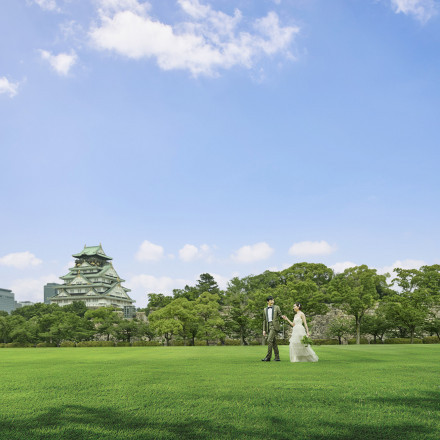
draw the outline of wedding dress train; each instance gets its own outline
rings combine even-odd
[[[317,362],[319,358],[313,350],[310,345],[306,346],[301,342],[302,338],[306,335],[306,332],[302,322],[302,318],[297,314],[294,318],[294,323],[295,325],[292,329],[292,333],[290,339],[289,352],[290,350],[290,362]]]

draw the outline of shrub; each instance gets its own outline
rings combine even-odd
[[[262,341],[255,340],[251,340],[253,341],[248,341],[248,345],[253,346],[262,345],[261,342]]]
[[[160,346],[164,345],[160,342],[158,341],[135,341],[137,342],[133,342],[132,346]]]
[[[60,347],[76,347],[76,343],[72,341],[63,341],[60,345]]]
[[[360,338],[360,344],[369,344],[369,343],[368,339],[364,338]],[[356,344],[356,340],[357,339],[353,338],[347,341],[349,345],[351,345]]]
[[[436,336],[431,336],[427,337],[424,337],[422,340],[424,344],[438,344],[440,343],[440,339]]]
[[[206,346],[206,341],[204,340],[195,340],[195,341],[194,345],[197,346]]]
[[[115,345],[113,341],[81,341],[76,344],[76,347],[114,347]]]
[[[336,339],[312,339],[314,345],[339,345],[339,341]]]
[[[55,343],[44,342],[42,343],[38,343],[36,346],[36,348],[40,348],[53,347],[57,347],[57,344]]]
[[[290,343],[289,339],[277,339],[277,344],[280,345],[289,345]]]
[[[184,346],[184,341],[182,340],[173,340],[172,342],[171,340],[171,345],[174,346]],[[187,341],[187,345],[189,345],[189,341]]]
[[[11,343],[4,344],[6,348],[20,348],[35,347],[35,345],[28,343],[11,342]]]
[[[240,340],[232,339],[226,339],[223,345],[228,346],[239,346],[241,345],[241,341]],[[216,344],[218,345],[222,345],[221,341]]]
[[[411,339],[409,338],[389,338],[384,341],[385,344],[409,344],[411,343]],[[415,344],[419,344],[423,343],[422,339],[416,338],[414,338],[413,343]]]
[[[3,343],[0,343],[0,348],[5,348],[5,345],[7,344]]]
[[[121,347],[130,347],[131,345],[131,343],[130,342],[122,341],[121,342],[117,342],[116,345],[116,346]]]

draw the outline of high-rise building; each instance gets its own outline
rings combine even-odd
[[[50,304],[50,298],[51,298],[57,294],[57,288],[61,285],[58,283],[47,283],[44,287],[44,303],[46,304]]]
[[[16,305],[14,293],[11,290],[7,289],[0,288],[0,310],[5,311],[9,313],[16,309]]]
[[[70,269],[67,275],[60,277],[64,282],[62,285],[58,286],[56,295],[50,298],[50,303],[54,303],[62,306],[70,304],[76,301],[83,301],[88,308],[96,308],[110,306],[114,306],[122,309],[126,306],[131,306],[135,301],[130,298],[127,293],[131,291],[121,285],[125,280],[120,279],[111,262],[112,258],[106,255],[100,243],[100,246],[85,247],[82,251],[72,256],[76,259],[74,267]]]

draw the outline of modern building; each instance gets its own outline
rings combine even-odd
[[[123,308],[124,318],[127,319],[131,319],[136,318],[136,307],[134,306],[124,306]]]
[[[100,246],[85,247],[82,251],[72,256],[75,258],[75,266],[69,270],[69,274],[59,277],[65,282],[58,286],[56,295],[50,298],[50,302],[63,306],[70,304],[76,301],[83,301],[88,308],[95,308],[113,306],[122,309],[126,306],[132,306],[135,301],[128,296],[129,290],[121,285],[125,280],[120,279],[111,262],[112,258],[106,255],[100,243]]]
[[[57,293],[57,288],[61,285],[57,283],[47,283],[44,287],[44,303],[46,304],[50,304],[50,298],[54,297]]]
[[[5,311],[9,313],[16,309],[16,305],[14,293],[11,290],[7,289],[0,288],[0,310]]]
[[[20,301],[16,302],[16,308],[19,308],[27,306],[33,305],[36,303],[29,301]]]

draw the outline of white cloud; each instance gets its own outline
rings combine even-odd
[[[171,294],[173,289],[182,288],[186,285],[194,284],[194,280],[190,280],[178,278],[174,279],[170,277],[158,277],[151,275],[144,274],[140,274],[133,277],[126,283],[128,287],[134,290],[138,290],[142,289],[142,295],[146,297],[146,293],[152,293],[150,292],[158,293]]]
[[[412,15],[418,20],[423,23],[427,22],[430,19],[437,13],[437,6],[435,0],[391,0],[391,4],[393,9],[396,13],[402,13],[406,15]]]
[[[163,258],[164,254],[164,249],[162,246],[158,245],[152,243],[147,240],[145,240],[141,245],[136,255],[136,259],[140,261],[157,261]]]
[[[185,262],[190,262],[199,259],[205,259],[209,261],[212,261],[211,249],[209,245],[205,244],[202,245],[198,248],[197,246],[189,244],[185,244],[184,247],[179,250],[179,258]]]
[[[17,94],[19,83],[15,83],[11,82],[5,77],[0,77],[0,94],[9,94],[9,97],[13,97]]]
[[[115,13],[127,10],[140,15],[145,14],[151,9],[151,5],[149,2],[145,2],[141,3],[137,0],[96,0],[99,5],[99,12],[101,16],[106,16]]]
[[[63,275],[68,273],[70,269],[74,267],[75,266],[75,262],[74,260],[70,260],[64,267],[63,265],[62,272],[63,270]]]
[[[228,283],[230,280],[230,278],[225,277],[221,275],[215,273],[211,273],[218,285],[221,290],[226,290]]]
[[[253,245],[244,246],[237,250],[231,257],[234,261],[242,263],[246,263],[258,261],[267,259],[273,254],[274,250],[268,244],[264,242],[260,242]]]
[[[279,272],[292,266],[292,263],[283,263],[280,268],[277,266],[272,266],[268,268],[269,271],[274,272]]]
[[[131,0],[120,2],[113,0],[101,0],[99,9],[100,23],[93,26],[89,34],[92,45],[99,50],[109,50],[132,59],[154,58],[161,69],[166,70],[182,69],[190,71],[193,76],[204,75],[215,76],[219,69],[227,69],[237,66],[251,68],[258,58],[279,53],[289,56],[289,49],[294,37],[299,31],[298,27],[280,25],[279,18],[275,12],[269,12],[267,16],[253,22],[248,31],[244,29],[242,14],[237,8],[232,16],[216,10],[209,5],[204,5],[198,0],[176,0],[181,9],[188,17],[188,21],[173,25],[160,22],[149,15],[150,4]]]
[[[20,269],[26,268],[32,266],[37,266],[41,264],[42,260],[38,259],[35,255],[28,251],[23,252],[11,253],[0,258],[0,265],[11,267],[14,267]]]
[[[192,261],[197,258],[199,251],[197,247],[193,245],[187,244],[183,247],[183,248],[179,250],[179,258],[186,262]]]
[[[304,241],[302,242],[294,243],[289,250],[289,255],[300,256],[323,255],[327,255],[333,253],[337,248],[333,247],[325,241]]]
[[[55,70],[59,75],[66,76],[77,61],[77,54],[72,50],[70,54],[66,53],[61,53],[57,55],[53,55],[48,51],[40,50],[40,52],[42,59],[48,61],[53,70]]]
[[[55,282],[60,283],[59,276],[52,274],[35,279],[31,278],[21,279],[16,280],[12,282],[10,288],[15,294],[15,300],[18,301],[44,302],[44,285],[48,283]]]
[[[343,273],[346,269],[357,266],[357,264],[349,261],[345,261],[347,262],[340,262],[336,263],[333,265],[329,266],[330,268],[334,270],[335,273]]]
[[[426,264],[423,260],[419,260],[407,259],[405,260],[399,260],[395,261],[392,265],[388,266],[385,266],[381,268],[378,268],[377,271],[380,274],[382,274],[389,273],[392,277],[396,274],[392,271],[396,268],[409,269],[418,269],[422,266],[426,265]]]
[[[39,6],[40,6],[41,9],[51,11],[58,11],[59,9],[57,5],[56,0],[33,0],[33,2]]]

